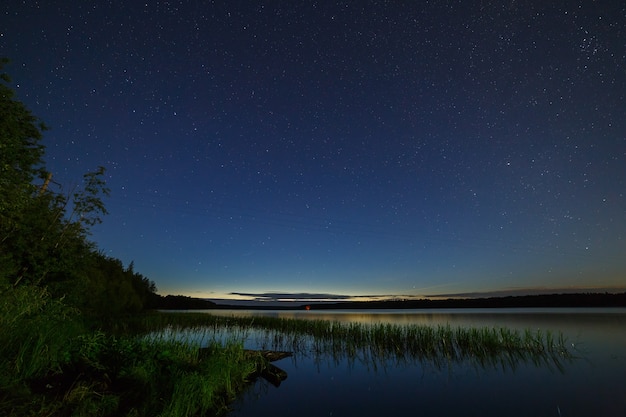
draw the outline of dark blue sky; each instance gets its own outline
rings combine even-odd
[[[9,70],[20,99],[52,128],[45,134],[48,167],[67,192],[83,173],[104,165],[112,196],[105,201],[110,214],[91,236],[104,252],[123,261],[156,282],[160,292],[217,298],[302,293],[331,298],[353,296],[415,296],[494,291],[626,288],[626,3],[617,1],[454,1],[252,2],[246,1],[4,2],[0,19],[0,54],[13,60]]]

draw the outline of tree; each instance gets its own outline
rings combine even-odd
[[[5,277],[9,274],[15,273],[16,265],[12,262],[12,258],[4,246],[7,240],[16,234],[19,225],[23,223],[23,217],[27,206],[31,203],[36,187],[33,183],[35,178],[46,176],[43,164],[44,147],[41,142],[45,128],[44,124],[37,118],[20,102],[14,99],[14,91],[7,85],[11,79],[3,72],[4,66],[8,63],[8,59],[0,59],[0,193],[1,197],[0,202],[0,276]]]
[[[120,260],[107,257],[98,252],[95,244],[87,239],[91,227],[101,222],[107,211],[102,198],[110,194],[104,179],[105,167],[99,167],[94,171],[84,174],[82,183],[69,192],[53,191],[48,185],[51,178],[43,163],[44,147],[41,142],[45,126],[20,102],[14,98],[14,93],[8,85],[9,77],[1,72],[8,60],[0,60],[0,195],[0,295],[8,300],[13,299],[5,291],[31,286],[34,294],[40,289],[45,289],[45,293],[58,300],[64,300],[72,306],[97,315],[121,314],[140,311],[149,303],[156,291],[155,284],[134,271],[133,263],[125,270]],[[44,185],[34,183],[39,178]]]
[[[11,78],[2,70],[9,60],[0,58],[0,193],[5,197],[0,204],[0,215],[7,216],[9,210],[20,209],[19,204],[24,202],[34,191],[33,180],[37,177],[45,177],[45,171],[43,164],[44,147],[41,142],[45,125],[37,118],[20,102],[14,99],[14,91],[7,85]]]
[[[94,246],[86,240],[90,227],[101,222],[101,216],[108,213],[101,198],[110,194],[103,179],[105,171],[103,167],[84,175],[82,187],[67,195],[51,191],[48,185],[52,174],[46,171],[43,160],[45,149],[41,142],[46,126],[19,101],[15,99],[14,91],[9,87],[10,78],[2,71],[8,60],[0,59],[0,196],[0,276],[3,282],[15,285],[24,282],[41,283],[49,276],[70,275],[77,263]],[[47,181],[40,187],[34,183],[37,178]]]
[[[106,171],[101,167],[96,171],[85,174],[83,186],[74,191],[70,205],[69,196],[47,190],[33,194],[22,206],[19,220],[6,235],[2,243],[3,252],[8,254],[5,261],[12,264],[4,270],[14,277],[11,282],[16,285],[21,282],[34,283],[38,285],[67,280],[78,271],[89,258],[89,254],[95,246],[87,240],[91,226],[102,221],[100,216],[107,213],[100,196],[109,192],[102,177]]]
[[[105,173],[105,168],[101,166],[96,171],[87,173],[83,175],[85,185],[83,189],[78,191],[73,194],[74,210],[72,215],[76,214],[78,217],[77,221],[82,224],[86,228],[102,222],[100,215],[106,215],[108,213],[100,197],[109,195],[110,191],[105,182],[102,178]]]

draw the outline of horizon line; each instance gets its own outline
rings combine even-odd
[[[283,305],[292,305],[296,303],[306,304],[311,303],[339,303],[350,302],[395,301],[456,299],[496,298],[500,297],[546,295],[589,293],[608,293],[615,294],[626,292],[626,287],[614,286],[608,287],[554,287],[516,288],[488,291],[463,292],[434,294],[383,294],[353,295],[326,293],[288,292],[263,292],[259,293],[249,292],[232,292],[227,295],[236,296],[232,298],[211,296],[197,297],[217,303],[228,303],[234,305],[244,305],[249,302],[258,305],[268,305],[272,304]]]

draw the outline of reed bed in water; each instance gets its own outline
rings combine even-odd
[[[243,341],[261,349],[288,350],[300,355],[320,358],[329,356],[335,360],[347,359],[351,361],[358,361],[375,366],[391,361],[396,362],[427,361],[439,367],[447,364],[467,362],[483,367],[495,367],[514,369],[521,363],[533,363],[538,366],[555,367],[561,371],[564,363],[573,359],[563,335],[529,329],[521,331],[503,327],[463,327],[384,324],[343,323],[325,320],[289,319],[264,316],[249,317],[225,316],[215,316],[203,313],[162,313],[158,320],[160,325],[178,332],[187,327],[187,334],[213,334],[213,338],[218,339],[226,334],[235,334]]]

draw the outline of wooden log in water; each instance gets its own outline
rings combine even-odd
[[[293,352],[262,350],[245,350],[245,354],[251,357],[259,356],[268,362],[259,369],[251,376],[252,378],[261,377],[276,387],[278,387],[287,377],[287,372],[269,362],[273,362],[293,355]]]
[[[289,357],[293,356],[293,352],[266,350],[244,350],[244,355],[249,358],[261,358],[263,363],[258,365],[258,369],[249,377],[253,380],[259,377],[263,378],[273,385],[277,387],[287,378],[287,372],[276,366],[270,363]],[[212,349],[208,348],[200,348],[200,358],[204,358],[211,354]]]
[[[292,352],[282,351],[260,350],[246,350],[244,351],[247,355],[252,356],[259,355],[270,362],[272,362],[283,359],[287,357],[291,357],[293,354]]]
[[[276,387],[280,386],[280,384],[288,377],[287,372],[270,363],[268,363],[265,368],[260,371],[259,376],[269,382]]]

